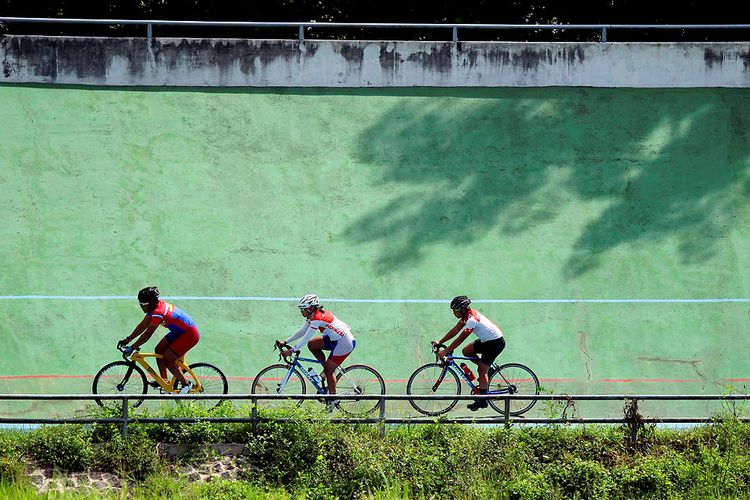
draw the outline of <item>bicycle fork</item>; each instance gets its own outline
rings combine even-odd
[[[283,391],[287,384],[294,370],[294,366],[292,366],[287,372],[287,373],[279,384],[277,384],[277,394],[279,394]]]
[[[118,391],[122,392],[123,391],[133,372],[134,371],[135,363],[131,361],[131,362],[128,363],[128,369],[120,383],[118,383],[116,387]]]
[[[440,375],[435,383],[432,387],[432,392],[437,392],[437,390],[441,384],[444,379],[446,374],[449,367],[449,365],[445,364]]]

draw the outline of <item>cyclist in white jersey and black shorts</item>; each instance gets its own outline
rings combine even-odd
[[[505,341],[501,329],[478,311],[470,307],[471,301],[468,297],[462,295],[454,298],[451,302],[450,306],[455,317],[459,319],[458,323],[436,344],[443,344],[461,332],[459,336],[447,347],[436,354],[441,358],[453,352],[472,332],[479,338],[462,349],[462,354],[467,357],[482,356],[479,360],[474,362],[478,365],[479,394],[487,394],[488,386],[488,370],[505,347]],[[476,400],[467,406],[472,412],[489,406],[487,400]]]

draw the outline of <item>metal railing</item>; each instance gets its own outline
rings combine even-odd
[[[0,17],[0,22],[11,23],[93,24],[102,25],[138,25],[146,27],[146,38],[153,38],[153,26],[216,27],[277,28],[297,28],[297,40],[305,41],[305,29],[347,28],[352,29],[407,29],[450,30],[453,42],[459,42],[458,30],[580,30],[601,31],[601,43],[606,43],[608,30],[698,30],[716,29],[722,30],[750,29],[750,24],[546,24],[477,24],[455,23],[358,23],[336,22],[296,22],[290,21],[280,22],[226,21],[195,21],[138,19],[109,19]]]
[[[121,401],[122,409],[120,417],[54,418],[16,417],[12,418],[0,417],[0,424],[56,424],[71,423],[78,424],[111,423],[120,425],[123,436],[127,436],[129,425],[135,423],[189,423],[204,422],[227,423],[252,423],[254,429],[260,421],[285,421],[291,418],[272,418],[258,415],[257,402],[264,400],[305,400],[318,401],[322,399],[353,400],[379,400],[379,411],[377,417],[353,418],[330,418],[325,420],[334,423],[365,424],[428,424],[439,423],[472,424],[618,424],[629,425],[634,436],[643,424],[703,424],[720,420],[718,416],[695,417],[644,417],[638,413],[638,403],[645,401],[749,401],[750,395],[745,394],[705,395],[573,395],[557,394],[535,395],[457,395],[270,395],[248,394],[200,395],[158,395],[28,394],[0,394],[0,401],[79,401],[112,400]],[[189,400],[236,400],[252,402],[251,413],[246,417],[196,417],[174,418],[142,417],[130,414],[130,404],[131,400]],[[472,400],[477,399],[504,400],[504,412],[492,417],[386,417],[386,401],[433,400]],[[567,403],[579,401],[623,401],[626,405],[622,418],[586,418],[580,417],[530,418],[510,415],[510,403],[515,400],[557,401]],[[743,422],[750,422],[750,417],[732,417]],[[316,417],[301,417],[315,421]]]

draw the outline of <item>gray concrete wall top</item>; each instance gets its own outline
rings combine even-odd
[[[530,87],[553,86],[628,87],[750,87],[750,43],[582,43],[452,42],[273,40],[134,38],[94,38],[7,36],[0,39],[1,83],[42,83],[130,86],[371,87]]]

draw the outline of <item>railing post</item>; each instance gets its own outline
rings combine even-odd
[[[252,428],[253,434],[257,434],[257,399],[252,397],[251,402],[251,408]]]
[[[452,29],[452,40],[455,44],[458,41],[457,26],[453,26]]]
[[[303,42],[304,40],[304,25],[300,25],[298,31],[298,38],[300,42]]]
[[[380,421],[380,431],[381,439],[385,437],[385,404],[386,404],[384,395],[380,395],[380,416],[379,414]]]
[[[605,26],[606,27],[602,27],[601,41],[602,43],[606,43],[607,41],[607,27]]]
[[[508,397],[507,396],[504,402],[504,414],[506,424],[509,420],[510,414],[510,398]]]
[[[150,39],[152,38],[152,25],[151,23],[147,23],[147,38]]]
[[[626,424],[629,428],[630,432],[630,446],[635,447],[637,443],[638,433],[639,429],[644,426],[642,415],[639,413],[637,397],[631,397],[626,402],[624,409],[624,415]]]
[[[122,417],[123,421],[122,426],[122,437],[127,439],[128,435],[128,423],[129,419],[128,404],[128,398],[124,397],[122,401]]]

